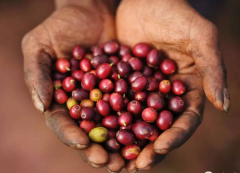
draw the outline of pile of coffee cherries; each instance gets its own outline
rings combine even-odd
[[[54,98],[57,103],[62,104],[66,104],[69,110],[69,115],[78,123],[80,128],[86,132],[92,142],[101,143],[106,150],[110,152],[121,152],[122,157],[128,160],[136,158],[143,148],[151,141],[155,141],[162,132],[170,127],[173,122],[174,117],[185,110],[185,106],[184,102],[180,96],[185,93],[185,87],[182,81],[178,80],[171,82],[166,77],[176,72],[176,64],[170,59],[165,58],[161,52],[150,47],[150,45],[143,43],[136,44],[132,50],[126,46],[118,44],[116,41],[110,41],[101,46],[95,46],[88,50],[80,46],[76,46],[73,50],[73,58],[69,60],[65,59],[57,59],[52,75],[54,87]]]

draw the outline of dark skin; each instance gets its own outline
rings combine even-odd
[[[47,124],[54,132],[63,143],[77,150],[85,161],[95,167],[100,167],[105,166],[112,172],[119,172],[124,166],[130,172],[134,172],[138,170],[149,170],[158,163],[171,151],[179,147],[190,138],[202,121],[203,117],[205,94],[215,107],[221,110],[228,111],[230,98],[227,91],[226,72],[224,65],[218,46],[218,42],[217,29],[212,23],[205,19],[199,14],[184,0],[153,0],[149,1],[141,0],[124,0],[118,8],[116,16],[116,30],[114,24],[114,4],[110,1],[94,1],[94,3],[90,0],[77,4],[75,0],[69,1],[57,1],[58,9],[45,21],[25,36],[23,42],[24,64],[26,82],[29,88],[35,107],[45,114]],[[76,45],[82,45],[86,47],[91,47],[92,45],[101,44],[116,37],[121,43],[132,47],[139,42],[143,42],[148,43],[160,50],[170,58],[174,60],[178,66],[178,70],[176,74],[171,76],[170,80],[180,79],[187,85],[187,92],[183,98],[185,100],[187,107],[186,111],[180,115],[171,128],[162,133],[155,142],[150,144],[144,148],[138,158],[126,163],[119,154],[108,154],[99,144],[90,144],[87,136],[75,123],[68,115],[68,110],[63,106],[51,104],[53,89],[52,82],[50,76],[50,71],[52,60],[59,58],[70,58],[72,48]],[[71,6],[65,7],[69,2]]]

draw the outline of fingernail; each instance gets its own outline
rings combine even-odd
[[[33,102],[35,107],[42,113],[44,113],[44,105],[41,100],[37,92],[35,91],[37,90],[32,90],[31,93]]]
[[[86,145],[76,144],[76,149],[84,149],[88,147],[88,145]]]
[[[110,170],[109,168],[108,171],[108,172],[113,173],[119,173],[120,171],[115,172]]]
[[[161,154],[166,154],[170,151],[167,149],[160,149],[158,150],[154,150],[156,153]]]
[[[148,166],[144,168],[138,169],[141,170],[150,170],[151,168],[150,164],[149,166]]]
[[[69,146],[75,149],[84,149],[88,147],[88,145],[85,145],[78,144],[74,145],[71,145]]]
[[[135,170],[131,172],[128,173],[134,173],[138,171],[139,170]]]
[[[225,88],[223,89],[224,101],[223,108],[225,112],[228,112],[229,110],[230,102],[230,98],[227,88]]]
[[[96,163],[91,163],[91,166],[95,168],[100,168],[104,166],[105,165],[94,164]]]

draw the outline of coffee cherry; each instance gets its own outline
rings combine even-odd
[[[97,83],[95,75],[91,73],[85,73],[82,78],[81,84],[84,89],[88,90],[92,90],[96,84]]]
[[[116,56],[113,56],[109,57],[109,62],[108,60],[109,64],[113,64],[111,65],[116,66],[119,61],[119,58]]]
[[[91,61],[91,65],[92,65],[94,69],[97,69],[98,66],[104,63],[108,63],[109,60],[107,56],[105,55],[97,55],[96,57],[95,55]]]
[[[150,141],[154,141],[158,138],[160,134],[159,129],[154,126],[153,127],[153,134],[149,139]]]
[[[164,110],[160,112],[159,115],[159,116],[156,122],[157,126],[162,130],[166,130],[167,129],[171,126],[173,122],[173,118],[172,113],[166,110]]]
[[[121,57],[128,54],[131,54],[131,52],[130,48],[124,45],[120,45],[119,53],[119,57],[120,55]]]
[[[55,80],[54,82],[53,80],[53,85],[55,90],[58,89],[62,87],[62,83],[61,80]]]
[[[155,78],[159,81],[161,81],[165,79],[164,73],[163,75],[160,71],[156,71],[154,74],[154,78]]]
[[[147,66],[144,66],[142,74],[144,75],[142,76],[149,77],[153,76],[153,69]]]
[[[121,61],[119,62],[118,63],[116,67],[117,71],[117,73],[122,77],[128,77],[130,75],[131,71],[131,67],[127,62]]]
[[[131,160],[137,158],[141,151],[140,147],[137,145],[127,145],[129,146],[125,146],[122,150],[121,154],[124,159]]]
[[[135,100],[134,100],[130,102],[127,107],[128,112],[130,112],[133,116],[137,117],[140,116],[140,115],[142,111],[142,106],[140,102]]]
[[[120,130],[116,133],[116,137],[118,141],[119,142],[124,145],[130,145],[134,144],[134,136],[130,131],[124,130]]]
[[[177,96],[175,97],[173,97],[169,102],[169,106],[168,104],[169,110],[170,110],[174,112],[179,113],[183,112],[185,109],[185,104],[181,97]]]
[[[65,79],[67,76],[67,75],[65,72],[64,74],[59,72],[54,72],[52,75],[52,80],[61,80],[61,81]]]
[[[185,91],[185,87],[182,81],[178,80],[174,81],[173,80],[172,87],[172,92],[176,95],[182,95]]]
[[[98,46],[93,46],[91,49],[93,56],[96,56],[104,54],[103,53],[102,48]]]
[[[149,123],[142,121],[138,121],[140,122],[135,122],[137,123],[133,124],[132,128],[133,132],[138,139],[149,139],[153,134],[153,128]]]
[[[131,124],[132,120],[132,115],[128,112],[125,112],[121,113],[121,114],[118,119],[118,124],[121,126],[126,126],[130,124]]]
[[[102,98],[102,92],[98,89],[94,89],[90,91],[90,99],[95,102],[96,102]]]
[[[115,84],[115,93],[124,94],[126,94],[128,91],[128,86],[127,82],[123,79],[120,79],[116,81]]]
[[[135,143],[142,149],[148,144],[148,140],[146,139],[144,140],[138,139],[137,138]]]
[[[68,72],[69,70],[70,72],[70,62],[66,59],[58,59],[56,63],[56,68],[59,72],[64,73]]]
[[[80,110],[80,115],[83,120],[93,121],[91,120],[93,120],[95,116],[95,112],[93,108],[89,107],[82,107],[81,112]]]
[[[74,119],[76,119],[76,120],[81,118],[80,114],[81,108],[81,106],[79,105],[75,105],[71,107],[69,111],[70,116]]]
[[[129,62],[127,61],[129,60],[133,57],[129,54],[127,54],[121,57],[123,58],[121,60],[125,62]]]
[[[162,61],[160,65],[160,68],[163,73],[167,75],[171,75],[172,74],[176,71],[176,67],[175,63],[171,60],[170,59],[166,59]]]
[[[154,93],[150,93],[147,98],[147,103],[148,107],[151,107],[157,110],[158,111],[160,110],[164,107],[165,103],[164,98],[162,94],[157,92],[152,92]]]
[[[147,83],[147,88],[146,89],[151,92],[153,91],[157,91],[159,87],[159,83],[157,79],[153,77],[147,77],[148,85]]]
[[[91,54],[85,54],[84,58],[86,58],[90,60],[91,61],[93,59],[93,55]]]
[[[105,102],[109,102],[110,94],[107,93],[103,95],[102,100],[107,101]]]
[[[109,103],[103,100],[99,100],[96,104],[96,107],[99,114],[103,116],[106,116],[110,114],[111,110]]]
[[[79,61],[73,58],[71,59],[70,60],[71,67],[70,71],[72,72],[76,70],[79,70]]]
[[[127,130],[131,131],[132,129],[132,124],[130,124],[126,126],[120,126],[120,130]]]
[[[63,84],[63,88],[66,92],[70,92],[74,90],[76,86],[76,79],[72,77],[66,77],[63,81],[62,86]]]
[[[146,88],[148,84],[147,78],[145,77],[137,77],[139,78],[135,79],[131,85],[133,91],[136,92],[143,91],[145,88],[146,90]]]
[[[82,78],[84,74],[84,72],[80,70],[77,70],[73,71],[71,76],[75,78],[77,81],[81,82]]]
[[[134,97],[134,99],[141,102],[141,103],[145,103],[147,100],[147,96],[148,96],[147,92],[143,91],[139,91],[141,92],[137,92]]]
[[[68,98],[66,93],[61,89],[58,89],[54,91],[54,97],[56,102],[60,104],[64,104],[67,100]]]
[[[66,103],[67,106],[70,111],[70,109],[71,107],[78,104],[78,103],[74,98],[70,97],[70,99],[69,97]]]
[[[111,75],[112,71],[112,67],[107,63],[102,63],[104,64],[99,65],[97,69],[96,68],[97,77],[101,79],[103,79],[107,78]]]
[[[106,128],[102,127],[96,127],[92,129],[89,133],[89,137],[93,142],[100,143],[105,142],[108,138],[108,130]]]
[[[78,89],[74,89],[72,92],[72,97],[77,101],[84,101],[82,100],[88,99],[89,95],[88,91],[87,91],[83,89],[77,88]]]
[[[140,43],[136,44],[133,48],[133,50],[132,50],[134,55],[137,57],[141,58],[145,58],[150,51],[151,49],[149,45],[145,43]]]
[[[171,84],[169,80],[162,80],[159,84],[159,91],[164,94],[168,94],[171,90]]]
[[[157,51],[159,50],[153,49],[147,54],[147,56],[146,60],[148,65],[154,67],[156,67],[160,65],[161,60],[160,53]]]
[[[144,121],[149,122],[150,122],[150,123],[155,121],[157,119],[158,115],[157,111],[153,108],[148,108],[150,107],[146,108],[145,108],[142,113],[142,117]]]
[[[116,139],[117,138],[110,138],[105,142],[105,146],[108,152],[109,151],[115,152],[121,149],[119,148],[121,147],[119,143]]]
[[[90,60],[86,58],[83,58],[80,62],[79,64],[80,68],[83,72],[87,72],[91,71],[92,68]]]
[[[143,74],[141,72],[137,71],[135,72],[133,72],[128,78],[128,80],[129,84],[133,83],[137,78],[143,76]]]
[[[78,60],[82,59],[84,57],[85,53],[85,49],[83,47],[79,46],[75,46],[72,53],[74,58]]]
[[[80,104],[81,107],[89,107],[94,108],[94,106],[95,106],[93,101],[89,99],[87,99],[83,100]]]
[[[84,131],[86,131],[84,132],[88,134],[94,127],[95,129],[95,123],[92,121],[82,120],[84,121],[81,121],[80,125],[80,129],[82,129]]]
[[[110,116],[106,116],[102,121],[102,122],[104,126],[104,127],[112,129],[118,129],[119,128],[118,121],[118,117],[114,115],[108,115]]]
[[[141,60],[137,58],[132,57],[132,58],[128,60],[128,62],[132,68],[134,72],[135,71],[141,71],[143,68],[143,64]]]
[[[111,106],[114,111],[121,111],[123,109],[124,105],[124,101],[122,95],[121,95],[118,93],[113,93],[110,95],[109,102]]]
[[[107,42],[104,46],[104,48],[103,48],[105,53],[108,54],[114,54],[118,52],[119,48],[119,46],[117,42],[115,41],[109,41],[111,42]]]
[[[114,88],[114,86],[113,82],[109,79],[104,79],[100,81],[99,86],[100,90],[103,92],[107,93],[111,92]]]

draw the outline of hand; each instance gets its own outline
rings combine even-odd
[[[126,168],[129,172],[133,172],[137,170],[146,170],[150,169],[164,158],[167,153],[179,147],[190,138],[200,124],[203,118],[203,114],[205,95],[213,103],[215,107],[221,110],[228,111],[230,99],[227,89],[226,72],[223,60],[218,47],[218,39],[216,27],[210,22],[204,18],[197,12],[184,0],[153,0],[149,1],[143,0],[124,0],[120,5],[117,12],[116,22],[117,38],[123,44],[133,47],[136,43],[143,42],[148,43],[165,53],[168,57],[172,59],[177,63],[178,69],[177,73],[171,76],[170,80],[174,80],[179,79],[183,81],[187,87],[187,92],[183,98],[187,105],[187,109],[175,121],[171,128],[162,133],[154,143],[147,146],[140,154],[137,159],[129,162]]]
[[[63,143],[73,148],[78,150],[83,159],[94,167],[101,167],[107,164],[108,168],[113,171],[120,171],[124,165],[124,161],[119,154],[108,154],[99,144],[90,144],[88,137],[76,124],[69,116],[66,107],[54,104],[50,106],[52,100],[53,90],[53,84],[50,75],[52,60],[59,58],[70,58],[73,47],[77,45],[82,45],[86,47],[90,47],[93,45],[101,44],[115,37],[114,18],[113,14],[114,4],[110,1],[93,1],[89,0],[80,2],[81,5],[63,7],[55,11],[48,19],[31,31],[24,37],[22,45],[24,57],[24,63],[25,79],[31,94],[33,102],[36,108],[45,114],[47,124],[54,132]]]

